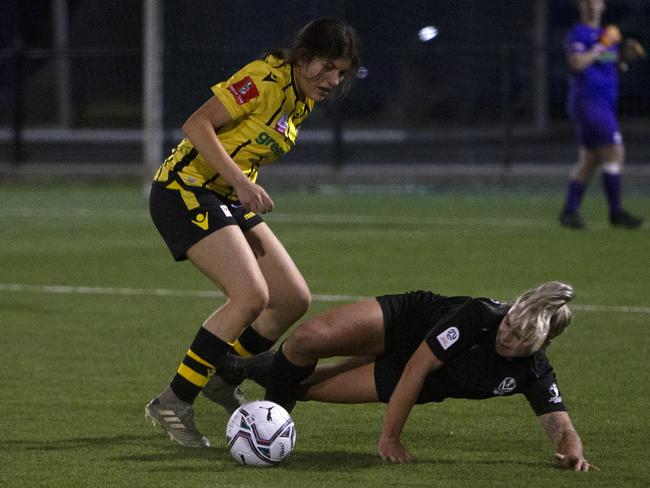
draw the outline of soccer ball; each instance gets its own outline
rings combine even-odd
[[[294,449],[296,438],[296,432],[293,420],[287,411],[279,405],[269,401],[254,401],[241,406],[233,413],[228,422],[226,432],[226,441],[231,454],[240,464],[264,467],[276,465],[283,461]]]

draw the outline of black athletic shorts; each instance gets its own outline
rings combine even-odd
[[[392,394],[400,379],[406,364],[412,355],[422,342],[429,331],[435,324],[435,319],[438,315],[439,304],[446,298],[431,292],[423,291],[416,291],[403,294],[380,296],[376,298],[380,305],[384,316],[385,338],[385,350],[383,354],[375,359],[374,378],[378,397],[381,402],[388,403]],[[420,404],[444,400],[431,389],[423,388],[416,403]]]
[[[213,192],[200,188],[186,188],[182,190],[170,189],[159,183],[152,183],[149,201],[150,214],[155,225],[176,261],[181,261],[187,259],[186,253],[189,248],[210,234],[228,225],[238,225],[244,233],[264,221],[258,214],[248,211],[238,202],[229,201]]]

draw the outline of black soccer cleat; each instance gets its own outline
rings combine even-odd
[[[609,220],[611,225],[616,227],[620,227],[628,229],[636,229],[640,227],[643,223],[643,219],[639,217],[634,216],[623,210],[620,211],[620,212],[614,215],[610,214]]]
[[[560,215],[559,220],[562,226],[569,228],[578,230],[580,229],[584,229],[585,227],[584,221],[578,212],[569,212],[563,211]]]
[[[266,387],[267,380],[269,371],[275,355],[274,351],[268,351],[248,357],[243,357],[233,354],[229,354],[223,357],[219,364],[216,367],[216,372],[222,379],[231,384],[238,385],[246,379],[251,379],[263,387]]]

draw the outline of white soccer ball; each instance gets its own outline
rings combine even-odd
[[[269,401],[262,400],[248,403],[241,406],[233,413],[228,422],[226,433],[227,446],[231,454],[240,464],[264,467],[276,465],[283,461],[294,449],[296,438],[296,432],[293,420],[287,411],[279,405]]]

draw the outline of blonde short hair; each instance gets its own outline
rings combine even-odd
[[[567,304],[574,296],[573,288],[568,284],[552,281],[526,291],[514,300],[508,313],[510,322],[513,329],[518,331],[523,342],[531,345],[535,351],[542,347],[546,341],[550,340],[562,333],[566,327],[570,324],[572,317],[571,311]]]

